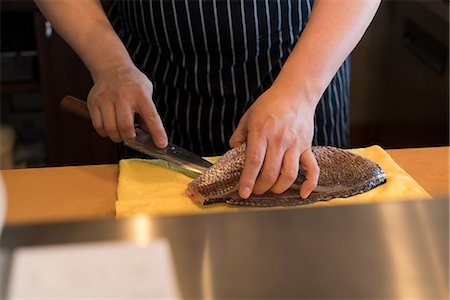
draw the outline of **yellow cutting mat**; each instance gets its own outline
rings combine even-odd
[[[187,185],[192,179],[185,175],[168,167],[166,163],[153,160],[129,159],[120,161],[116,208],[116,216],[121,217],[143,214],[155,216],[205,213],[223,211],[241,211],[271,209],[285,209],[289,207],[275,208],[258,208],[236,207],[223,204],[217,204],[205,206],[199,206],[193,203],[184,191]],[[339,198],[324,202],[318,202],[313,204],[296,206],[295,208],[304,208],[314,206],[326,206],[408,200],[431,199],[430,195],[410,176],[379,146],[373,146],[366,148],[349,150],[376,162],[384,169],[387,175],[387,183],[377,187],[368,192],[347,198]],[[212,162],[218,158],[212,158]]]

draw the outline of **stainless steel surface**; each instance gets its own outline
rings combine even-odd
[[[422,201],[300,209],[265,210],[254,212],[154,218],[140,217],[116,221],[111,220],[64,224],[6,227],[1,242],[3,249],[12,250],[20,246],[108,240],[125,240],[143,243],[162,237],[170,242],[181,292],[185,298],[215,298],[220,299],[247,298],[271,298],[373,299],[448,299],[449,201],[445,200]]]
[[[136,137],[128,140],[124,142],[125,145],[138,151],[151,156],[157,158],[167,161],[188,170],[201,174],[209,167],[213,164],[191,152],[173,144],[169,144],[166,148],[162,149],[159,148],[154,145],[151,135],[136,127]]]

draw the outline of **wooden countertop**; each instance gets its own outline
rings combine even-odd
[[[79,166],[10,170],[1,171],[8,195],[6,222],[9,224],[35,222],[64,221],[99,218],[110,218],[115,216],[116,189],[118,172],[118,165],[90,165],[88,166]],[[390,150],[387,151],[395,161],[434,197],[449,196],[449,157],[450,147],[433,147],[431,148],[421,148]]]

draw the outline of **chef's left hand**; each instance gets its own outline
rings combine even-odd
[[[306,173],[306,180],[300,187],[300,197],[307,198],[317,185],[320,170],[311,149],[314,127],[315,102],[307,99],[303,96],[297,94],[293,96],[273,85],[255,101],[241,119],[238,126],[230,139],[230,146],[233,148],[247,141],[247,151],[245,165],[240,180],[239,196],[245,199],[249,197],[252,192],[258,195],[271,191],[278,194],[283,192],[291,186],[297,177],[300,164]]]

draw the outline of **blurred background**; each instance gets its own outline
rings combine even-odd
[[[385,148],[424,147],[428,146],[449,145],[449,80],[448,76],[449,0],[412,0],[408,1],[383,1],[374,21],[352,55],[351,86],[351,147],[358,147],[377,144]],[[89,74],[77,56],[57,34],[37,9],[32,1],[2,1],[0,2],[1,16],[0,56],[1,84],[1,130],[0,135],[1,169],[49,166],[112,163],[117,161],[116,146],[111,142],[98,136],[89,123],[61,111],[59,105],[61,98],[69,94],[85,100],[92,84]]]

